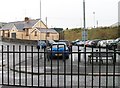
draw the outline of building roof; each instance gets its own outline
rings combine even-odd
[[[12,29],[15,25],[11,23],[7,24],[0,29],[2,30],[8,30]]]
[[[120,22],[117,22],[113,24],[112,23],[111,27],[115,27],[120,25]]]
[[[0,28],[1,28],[8,23],[3,22],[0,22]]]
[[[14,26],[20,31],[24,29],[25,28],[31,28],[39,21],[41,20],[39,19],[30,19],[30,20],[26,22],[24,21],[10,22],[8,23],[4,26],[3,26],[1,30],[11,30]],[[41,22],[43,23],[42,20]]]
[[[40,20],[32,20],[28,22],[25,22],[24,24],[24,28],[31,28]]]
[[[23,30],[25,28],[31,28],[40,20],[36,19],[38,20],[32,20],[34,19],[30,20],[27,22],[23,21],[13,22],[11,23],[15,24],[16,28],[19,30]]]
[[[52,29],[47,29],[43,28],[42,29],[40,28],[36,28],[42,33],[47,33],[45,32],[50,33],[58,33],[56,30]]]
[[[64,30],[62,29],[64,28],[51,28],[54,29],[59,33]]]

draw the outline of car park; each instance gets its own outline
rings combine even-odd
[[[68,59],[69,57],[69,50],[67,45],[65,44],[67,43],[61,42],[55,42],[57,43],[53,43],[51,47],[46,50],[47,53],[46,54],[47,59],[49,60],[54,58],[59,59],[57,58]]]

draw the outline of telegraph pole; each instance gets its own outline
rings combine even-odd
[[[87,38],[86,39],[87,36],[86,25],[85,12],[85,0],[83,0],[83,25],[84,23],[83,30],[83,35],[82,33],[84,40],[84,54],[85,66],[85,75],[86,73],[86,51],[85,42]],[[85,77],[85,85],[86,83],[86,75]],[[85,87],[86,88],[86,84]]]
[[[40,1],[40,30],[41,28],[41,0]]]
[[[94,24],[93,28],[95,28],[96,21],[95,20],[95,12],[93,12],[93,22]]]
[[[39,25],[41,30],[41,0],[40,1],[40,15],[39,13],[40,17],[40,24]],[[42,40],[41,35],[41,31],[40,34],[40,40]]]
[[[86,25],[85,12],[85,0],[83,0],[83,28],[82,37],[84,41],[84,47],[85,47],[86,35],[87,34],[86,31]]]

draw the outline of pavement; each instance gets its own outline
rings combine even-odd
[[[45,88],[43,87],[23,87],[11,86],[0,86],[0,88]],[[44,87],[47,88],[48,88],[48,87]],[[50,88],[51,87],[49,87],[49,88]]]
[[[22,87],[10,86],[0,86],[0,88],[32,88],[30,87]]]

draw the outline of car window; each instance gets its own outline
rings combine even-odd
[[[114,41],[116,42],[120,41],[120,38],[118,38]]]
[[[63,44],[56,44],[54,45],[53,43],[52,48],[64,48],[65,50],[69,50],[68,49],[67,45]]]
[[[67,46],[64,45],[53,45],[52,48],[63,48]]]
[[[61,42],[62,43],[63,42],[67,44],[65,45],[69,45],[69,41],[65,40],[59,40],[59,42]]]
[[[41,43],[46,43],[43,41],[38,41]]]

